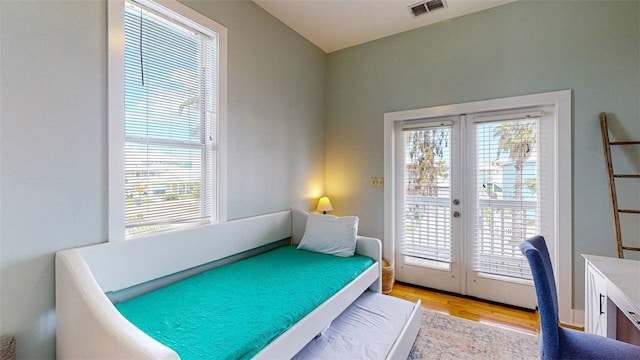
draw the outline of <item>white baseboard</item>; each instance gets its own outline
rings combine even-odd
[[[570,316],[571,314],[569,321],[562,321],[563,324],[584,328],[584,322],[585,314],[584,310],[581,310],[571,309]]]

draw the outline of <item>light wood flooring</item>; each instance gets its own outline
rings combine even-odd
[[[408,300],[414,302],[418,299],[421,299],[423,308],[467,319],[529,334],[539,334],[539,323],[537,311],[530,311],[464,297],[422,288],[412,286],[396,282],[390,295]]]

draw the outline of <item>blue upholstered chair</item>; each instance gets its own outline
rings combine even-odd
[[[534,236],[523,241],[520,246],[520,250],[527,259],[531,268],[537,296],[541,328],[540,347],[540,359],[640,359],[640,346],[634,345],[597,335],[559,327],[557,293],[554,277],[549,254],[544,238],[540,236]]]

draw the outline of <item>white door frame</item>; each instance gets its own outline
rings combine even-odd
[[[384,113],[384,234],[383,251],[384,257],[393,261],[395,257],[395,175],[394,156],[395,122],[446,116],[451,116],[490,111],[540,106],[553,106],[555,114],[554,123],[556,127],[554,142],[557,162],[554,171],[554,181],[556,185],[554,200],[557,217],[554,231],[557,241],[548,245],[557,286],[559,314],[560,322],[568,324],[583,324],[582,313],[572,309],[573,298],[572,293],[573,286],[572,281],[573,268],[572,263],[572,186],[571,124],[572,120],[571,103],[571,90],[551,92],[433,107]]]

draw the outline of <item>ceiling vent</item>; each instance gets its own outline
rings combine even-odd
[[[431,0],[429,1],[424,1],[410,6],[409,8],[412,13],[415,17],[426,14],[435,10],[444,9],[446,6],[445,0]]]

